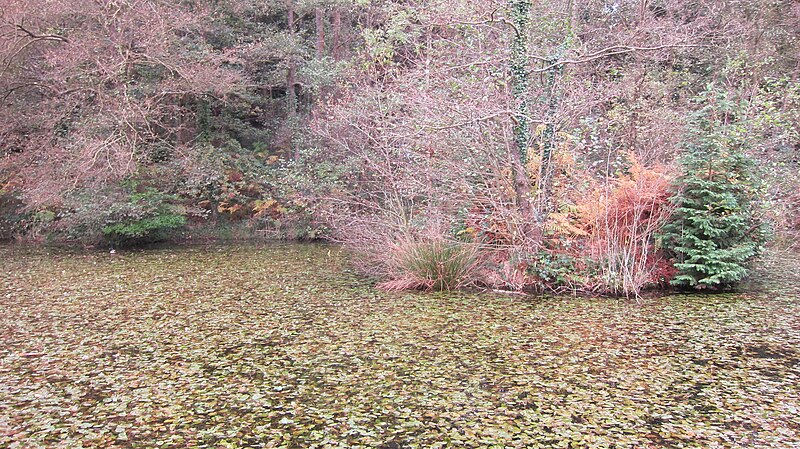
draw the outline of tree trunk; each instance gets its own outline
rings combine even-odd
[[[531,0],[510,0],[510,8],[514,34],[511,43],[511,60],[510,65],[512,94],[515,101],[514,110],[514,149],[511,155],[512,160],[513,184],[518,208],[521,216],[520,231],[523,235],[523,242],[537,244],[541,239],[541,232],[531,199],[531,190],[530,179],[526,165],[531,133],[527,98],[529,93],[530,76],[529,72],[528,39],[529,16],[531,7]]]
[[[514,133],[515,146],[523,167],[527,162],[527,155],[530,138],[530,128],[527,97],[529,90],[530,77],[529,73],[528,40],[528,32],[530,8],[530,0],[510,0],[511,14],[514,27],[514,34],[511,45],[511,57],[510,68],[512,79],[512,92],[515,102],[515,111],[514,118],[515,122]]]
[[[648,6],[648,0],[640,0],[639,9],[639,24],[643,24],[646,19],[647,10]]]
[[[293,136],[296,126],[298,102],[296,74],[296,65],[294,53],[294,48],[288,56],[287,65],[286,87],[287,107],[287,124],[290,134]],[[293,0],[287,0],[287,25],[290,36],[294,37],[296,29],[296,18]],[[295,160],[299,160],[299,148],[295,147],[293,157]],[[294,148],[293,138],[290,138],[290,145]]]
[[[324,10],[320,7],[316,7],[315,10],[316,43],[316,58],[320,59],[324,56],[325,50],[325,40],[324,17]]]
[[[289,54],[287,65],[286,89],[287,101],[287,112],[292,117],[296,114],[297,108],[296,70],[296,65],[293,54]],[[294,5],[292,0],[287,0],[287,23],[289,35],[294,35],[296,26],[295,23],[296,19]]]
[[[542,236],[538,218],[531,197],[531,187],[530,180],[527,169],[520,159],[518,152],[512,150],[511,155],[512,161],[513,184],[517,206],[519,209],[522,220],[519,231],[523,234],[522,241],[528,243],[532,242],[537,245],[541,240]]]
[[[550,68],[545,72],[546,84],[546,91],[545,95],[547,118],[542,136],[542,148],[540,170],[538,178],[538,203],[540,216],[543,220],[554,208],[552,201],[552,159],[556,146],[556,123],[559,101],[556,89],[556,81],[563,71],[563,65],[557,64],[560,60],[563,52],[563,46],[546,63]]]
[[[332,53],[334,60],[339,61],[342,56],[341,27],[342,27],[342,17],[341,8],[337,6],[333,9],[332,24]]]

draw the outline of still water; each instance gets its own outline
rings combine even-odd
[[[645,300],[642,304],[616,300],[464,294],[385,293],[348,270],[344,255],[334,246],[289,244],[165,248],[113,253],[8,246],[0,248],[0,447],[238,448],[243,447],[330,448],[535,448],[800,447],[800,302],[791,294],[684,296]]]

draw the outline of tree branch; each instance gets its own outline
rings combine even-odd
[[[23,33],[32,39],[37,40],[53,41],[65,43],[70,43],[69,39],[63,36],[52,34],[39,35],[27,29],[21,24],[16,24],[16,28]]]
[[[439,131],[467,126],[486,121],[503,116],[511,116],[512,120],[516,120],[515,116],[519,118],[520,114],[518,111],[507,110],[501,111],[482,117],[475,118],[465,121],[453,124],[440,126],[422,126],[422,129]],[[537,119],[528,115],[523,115],[531,124],[538,124],[545,123],[544,121]]]
[[[540,73],[549,71],[556,67],[571,64],[580,64],[615,55],[641,51],[643,52],[650,51],[655,51],[663,49],[680,48],[688,48],[705,47],[708,45],[700,44],[663,44],[657,46],[645,47],[614,45],[582,56],[576,59],[559,60],[541,68],[531,70],[529,73]],[[533,58],[539,60],[543,60],[543,58]]]

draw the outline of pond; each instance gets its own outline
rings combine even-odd
[[[114,253],[0,246],[0,447],[236,448],[243,447],[328,448],[535,448],[800,447],[800,306],[794,293],[696,296],[683,295],[635,303],[620,300],[465,294],[385,293],[349,272],[342,253],[334,246],[289,244],[166,248]]]

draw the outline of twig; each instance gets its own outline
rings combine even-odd
[[[21,24],[17,24],[16,27],[17,29],[33,39],[39,40],[54,41],[66,43],[70,42],[67,38],[59,35],[52,34],[48,34],[42,35],[36,34],[31,31],[27,29]]]
[[[489,292],[499,294],[511,295],[522,296],[529,296],[528,293],[517,291],[498,289],[487,289],[483,291],[485,292]]]
[[[536,124],[545,123],[541,120],[526,115],[520,114],[516,111],[502,111],[483,117],[476,118],[470,120],[449,125],[439,126],[423,126],[422,129],[441,131],[454,128],[458,128],[493,119],[497,117],[511,115],[513,121],[518,117],[523,116],[529,120],[529,122]]]

